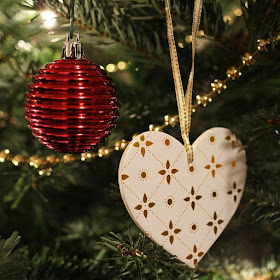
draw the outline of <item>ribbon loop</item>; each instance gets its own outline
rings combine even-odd
[[[196,47],[196,40],[200,22],[202,8],[202,4],[203,0],[195,0],[194,7],[193,15],[192,34],[192,64],[191,68],[186,92],[184,95],[184,91],[180,71],[178,58],[174,36],[172,20],[169,0],[165,0],[166,21],[167,25],[167,34],[170,54],[172,70],[175,87],[176,97],[178,109],[179,119],[182,138],[184,142],[184,146],[187,152],[188,158],[188,164],[192,163],[193,159],[193,149],[189,139],[189,135],[191,122],[192,96],[193,85],[194,71],[195,51]]]

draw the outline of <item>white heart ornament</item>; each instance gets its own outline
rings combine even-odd
[[[153,131],[142,133],[132,140],[124,152],[119,167],[119,184],[123,201],[131,217],[143,232],[173,255],[190,267],[195,267],[226,227],[238,207],[244,188],[247,170],[245,151],[241,143],[231,131],[225,128],[218,127],[209,129],[196,139],[193,145],[194,159],[192,164],[187,164],[187,154],[183,145],[176,139],[166,133]]]

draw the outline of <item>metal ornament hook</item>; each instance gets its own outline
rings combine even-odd
[[[82,45],[80,41],[80,36],[78,33],[74,33],[73,36],[76,36],[76,41],[72,42],[70,42],[70,33],[67,33],[66,36],[66,40],[63,45],[61,58],[64,59],[62,58],[68,59],[66,58],[76,59],[80,59],[84,58],[84,55]]]

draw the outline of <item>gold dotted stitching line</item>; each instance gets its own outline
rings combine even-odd
[[[158,220],[159,221],[163,224],[164,228],[168,228],[167,224],[166,226],[165,224],[158,216],[158,215],[153,212],[151,208],[150,211]],[[168,239],[169,238],[165,239],[163,243],[162,242],[162,246],[164,246],[166,242]]]
[[[164,225],[164,228],[168,228],[168,226],[160,219],[156,213],[153,213],[155,212],[151,209],[150,208],[151,213]]]
[[[200,248],[201,248],[206,239],[209,235],[212,229],[211,227],[208,232],[202,241],[199,247]]]
[[[174,167],[174,165],[178,160],[182,154],[182,152],[183,154],[185,150],[182,150],[174,162],[173,165]]]
[[[142,211],[139,211],[138,215],[134,218],[137,220],[142,213]]]
[[[180,221],[182,217],[186,211],[189,207],[190,204],[188,204],[182,212],[179,218],[175,224],[174,226],[176,226]]]
[[[210,216],[209,213],[205,210],[203,206],[201,206],[201,205],[198,201],[197,203],[204,211],[210,218],[212,220],[211,214]]]
[[[122,182],[123,186],[124,184],[125,186],[137,199],[141,202],[141,200],[133,190],[127,185],[125,184],[127,183]]]
[[[183,189],[188,193],[189,191],[183,186],[181,182],[177,180],[177,179],[173,174],[172,176]]]
[[[165,177],[163,177],[160,182],[159,184],[153,192],[150,197],[150,200],[152,198],[154,194],[155,194],[162,183],[165,179]]]
[[[210,161],[206,155],[205,155],[203,151],[201,151],[197,146],[196,148],[204,157],[207,161],[207,162],[211,162]]]
[[[164,164],[153,154],[151,150],[147,148],[147,149],[158,162],[164,167]]]
[[[152,132],[150,131],[148,131],[141,134],[147,133],[147,136],[150,136]],[[140,139],[140,136],[139,137]]]
[[[220,216],[222,214],[226,207],[230,202],[233,198],[231,195],[230,196],[227,202],[219,213],[218,216]],[[238,204],[237,205],[238,207]]]
[[[189,250],[189,251],[193,251],[177,236],[174,236]]]
[[[204,184],[210,173],[211,172],[207,172],[206,176],[205,177],[201,183],[196,191],[197,192],[198,192],[203,184]]]
[[[128,163],[122,168],[125,169],[131,162],[135,157],[140,150],[140,148],[141,144],[138,148],[137,146],[137,149],[135,153]],[[134,140],[137,141],[140,143],[141,143],[140,138],[141,135],[145,133],[143,133],[141,134],[137,137],[138,138]],[[151,132],[146,133],[148,134],[149,137],[151,133]]]
[[[129,165],[136,156],[138,153],[140,149],[137,148],[137,150],[130,160],[123,168],[123,170]]]
[[[162,244],[163,247],[168,240],[168,236],[167,236]]]

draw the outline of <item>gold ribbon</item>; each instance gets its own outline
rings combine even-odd
[[[195,0],[194,7],[193,15],[192,34],[192,65],[190,73],[187,87],[186,94],[184,94],[184,91],[180,71],[179,64],[174,36],[172,20],[169,0],[165,0],[166,21],[167,25],[167,33],[170,55],[174,82],[178,109],[180,125],[181,132],[182,138],[184,142],[184,146],[187,152],[189,164],[193,162],[193,149],[189,139],[189,135],[191,122],[192,98],[193,83],[194,73],[194,64],[195,56],[196,40],[199,27],[202,8],[202,4],[203,0]]]

